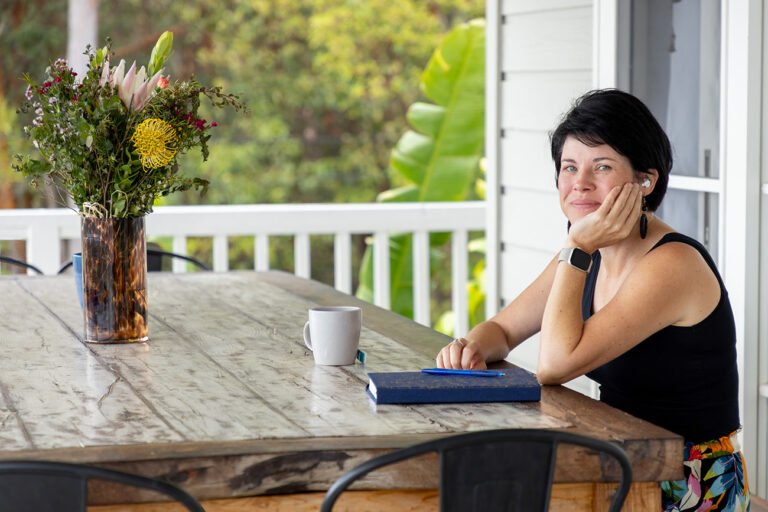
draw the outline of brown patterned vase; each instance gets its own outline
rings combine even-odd
[[[123,343],[148,341],[147,319],[146,262],[145,218],[106,218],[84,217],[82,221],[82,272],[83,280],[85,341],[93,343]]]

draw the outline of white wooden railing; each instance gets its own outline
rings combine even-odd
[[[403,233],[413,233],[414,320],[425,325],[430,325],[430,291],[429,232],[448,232],[452,234],[451,268],[452,282],[452,305],[455,321],[455,332],[466,332],[468,325],[467,281],[468,277],[468,231],[485,231],[485,204],[481,202],[446,202],[442,203],[403,203],[242,205],[157,207],[146,219],[147,237],[172,237],[173,253],[187,254],[187,237],[211,237],[213,241],[213,271],[228,271],[228,236],[254,236],[254,270],[269,270],[269,236],[294,236],[294,274],[310,278],[311,259],[310,236],[332,234],[334,238],[334,286],[341,291],[352,294],[351,235],[373,235],[374,303],[380,307],[390,308],[389,235]],[[0,240],[24,240],[26,244],[26,259],[47,274],[55,274],[62,262],[61,240],[77,240],[80,236],[80,219],[76,213],[68,209],[19,209],[15,210],[0,210]],[[187,264],[177,259],[174,263],[173,272],[184,272]]]

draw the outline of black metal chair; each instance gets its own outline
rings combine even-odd
[[[58,269],[57,274],[62,274],[69,270],[73,265],[73,261],[70,259],[62,264],[60,268]]]
[[[163,270],[163,260],[177,258],[191,263],[201,270],[206,271],[210,271],[211,269],[201,261],[193,257],[178,254],[157,249],[147,248],[147,270],[151,272]],[[72,260],[69,260],[62,265],[58,270],[58,274],[61,274],[67,271],[72,265]]]
[[[171,484],[156,480],[126,473],[87,465],[44,461],[0,461],[0,510],[18,512],[86,512],[89,480],[100,480],[112,482],[131,487],[153,491],[182,504],[189,512],[205,512],[200,503],[185,491]]]
[[[606,459],[616,461],[620,474],[619,486],[611,501],[610,511],[619,512],[630,489],[632,474],[630,463],[623,449],[612,443],[566,432],[531,429],[506,429],[475,432],[448,437],[419,444],[382,455],[359,465],[346,473],[335,482],[328,491],[321,506],[321,512],[330,512],[341,493],[359,478],[378,468],[435,451],[439,455],[440,475],[440,511],[447,512],[544,511],[548,510],[558,444],[571,444],[590,449],[600,457],[600,467],[605,468]]]
[[[206,265],[204,263],[193,257],[169,252],[159,249],[147,248],[147,265],[148,271],[163,271],[163,259],[180,259],[191,263],[201,270],[206,271],[212,270]]]
[[[43,272],[37,267],[33,265],[18,259],[6,256],[0,255],[0,262],[6,263],[15,266],[30,270],[39,275],[43,275]]]

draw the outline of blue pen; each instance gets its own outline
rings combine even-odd
[[[442,375],[455,375],[479,377],[496,377],[505,376],[504,372],[492,370],[479,370],[457,369],[433,368],[425,368],[420,371],[427,374]]]

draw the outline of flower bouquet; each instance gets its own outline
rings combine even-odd
[[[33,114],[31,124],[23,128],[40,154],[37,158],[16,154],[13,167],[36,183],[42,179],[53,180],[68,192],[82,219],[83,279],[86,341],[111,342],[146,340],[146,256],[144,216],[151,212],[156,199],[174,192],[195,189],[204,193],[209,183],[205,179],[185,177],[179,172],[178,157],[191,149],[199,146],[203,160],[207,160],[210,133],[218,124],[199,118],[200,96],[206,96],[215,107],[231,107],[238,111],[247,110],[235,95],[226,94],[218,87],[204,87],[195,80],[171,81],[162,68],[172,51],[173,33],[165,32],[159,37],[146,66],[137,67],[135,61],[128,69],[123,59],[115,67],[110,64],[110,41],[101,49],[87,48],[88,68],[82,80],[61,58],[47,68],[45,81],[38,83],[26,74],[26,101],[19,111]]]
[[[238,110],[246,110],[236,96],[223,93],[220,87],[203,87],[195,79],[171,82],[162,67],[172,51],[173,33],[165,32],[158,39],[147,66],[138,69],[135,62],[126,70],[125,60],[110,68],[110,40],[104,48],[94,51],[89,47],[86,52],[89,57],[88,71],[81,81],[63,59],[59,59],[46,69],[46,79],[39,85],[27,74],[26,101],[20,110],[35,114],[31,124],[24,129],[41,155],[37,160],[25,155],[16,155],[15,169],[35,181],[42,177],[53,178],[69,192],[81,215],[105,218],[141,217],[151,212],[156,198],[192,188],[204,192],[208,185],[206,180],[181,176],[177,158],[192,148],[199,147],[204,161],[208,159],[209,132],[218,125],[198,117],[201,95],[207,96],[215,107],[230,106]]]

